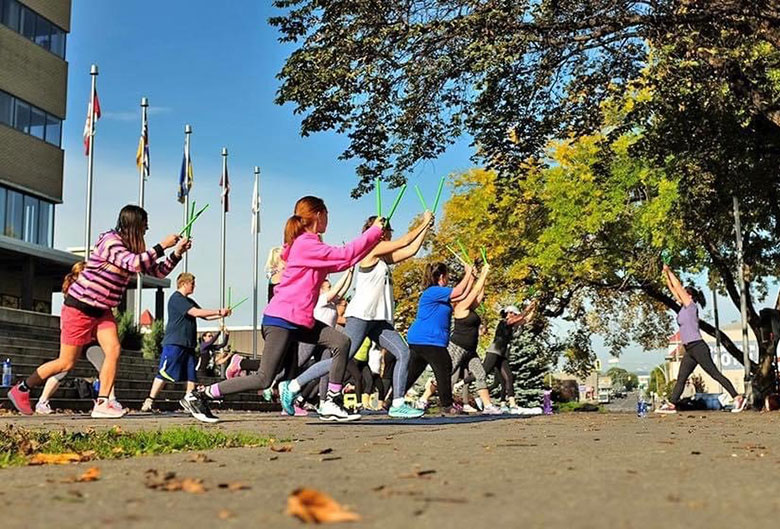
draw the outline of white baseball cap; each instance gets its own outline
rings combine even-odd
[[[502,310],[502,312],[509,313],[519,314],[521,313],[520,309],[513,305],[506,305]]]

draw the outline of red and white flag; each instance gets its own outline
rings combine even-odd
[[[91,99],[88,105],[88,109],[83,136],[85,151],[85,155],[89,155],[91,137],[94,136],[96,129],[96,122],[101,116],[101,111],[97,91],[95,90]],[[93,100],[94,102],[94,110],[93,107]]]

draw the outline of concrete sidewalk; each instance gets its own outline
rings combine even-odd
[[[774,475],[780,462],[778,430],[780,415],[712,413],[699,412],[639,419],[630,414],[576,414],[462,424],[421,426],[322,424],[313,419],[285,419],[269,414],[226,414],[216,429],[274,435],[277,439],[292,439],[292,452],[278,453],[267,448],[216,450],[207,453],[214,463],[190,463],[191,453],[96,462],[60,467],[27,467],[0,470],[0,522],[3,527],[144,527],[247,527],[270,528],[299,527],[302,523],[284,514],[288,493],[300,486],[319,488],[364,517],[355,527],[388,528],[605,527],[724,527],[746,523],[759,528],[776,522],[780,509],[780,497]],[[184,416],[147,417],[101,422],[84,417],[0,418],[0,425],[73,429],[120,424],[123,429],[148,429],[194,423]],[[208,490],[202,495],[146,489],[143,474],[149,469],[176,472],[179,477],[202,478]],[[64,477],[80,474],[89,466],[99,466],[103,478],[95,483],[61,483]],[[245,482],[252,488],[233,492],[218,488],[218,483]],[[223,509],[234,517],[223,521],[218,515]]]

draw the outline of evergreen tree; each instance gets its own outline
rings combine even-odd
[[[544,378],[550,368],[544,342],[528,326],[520,326],[514,333],[508,349],[508,359],[514,378],[514,387],[517,404],[523,407],[541,406],[542,402],[544,386]]]

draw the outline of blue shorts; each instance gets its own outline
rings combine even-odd
[[[158,372],[156,378],[171,382],[196,382],[196,368],[198,360],[194,349],[182,347],[177,345],[164,345],[162,351]]]

